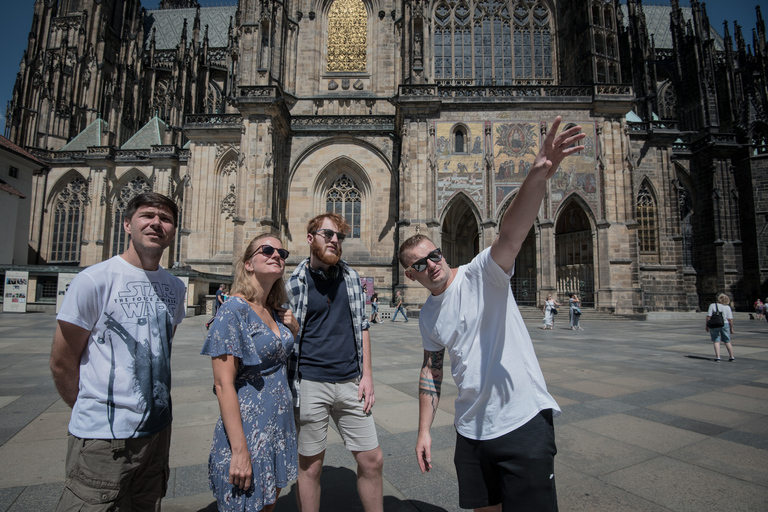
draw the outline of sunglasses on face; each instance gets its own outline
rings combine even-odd
[[[422,272],[428,267],[427,260],[437,263],[441,261],[443,257],[440,249],[438,248],[429,253],[427,256],[416,261],[409,267],[405,269],[406,271],[413,270],[417,272]]]
[[[335,234],[339,242],[341,242],[346,238],[346,234],[328,229],[321,229],[314,232],[313,234],[318,234],[324,237],[327,242],[332,240]]]
[[[278,255],[282,260],[286,260],[289,256],[289,251],[281,248],[277,249],[269,245],[264,245],[260,246],[254,254],[254,255],[259,253],[259,251],[267,257],[271,257],[277,250]]]

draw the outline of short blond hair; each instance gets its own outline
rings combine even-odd
[[[724,293],[719,293],[717,297],[717,302],[724,305],[729,305],[730,303],[730,298]]]

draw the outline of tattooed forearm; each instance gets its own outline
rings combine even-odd
[[[437,352],[433,352],[425,351],[423,366],[420,373],[419,388],[419,392],[420,396],[425,397],[421,400],[427,400],[431,408],[433,418],[437,409],[441,392],[442,379],[443,375],[443,369],[444,350]]]

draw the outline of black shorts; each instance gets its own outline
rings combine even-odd
[[[552,410],[548,409],[538,413],[533,419],[517,429],[498,438],[480,441],[470,439],[457,434],[454,460],[458,475],[460,507],[468,509],[486,507],[501,503],[504,511],[554,512],[558,511],[554,473],[554,457],[557,451],[555,443]]]

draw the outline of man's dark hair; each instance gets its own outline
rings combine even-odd
[[[171,212],[173,217],[174,227],[178,227],[178,207],[170,198],[164,195],[152,192],[147,192],[138,195],[130,200],[126,207],[124,218],[130,220],[139,208],[147,206],[152,207],[165,209]]]

